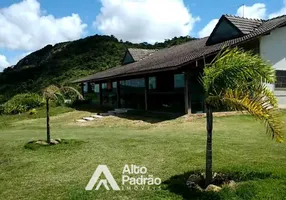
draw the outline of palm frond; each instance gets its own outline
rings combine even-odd
[[[278,106],[278,102],[276,96],[274,94],[266,85],[263,84],[256,86],[256,89],[254,85],[252,88],[249,89],[260,93],[261,93],[269,100],[269,104],[270,102],[273,106],[273,107],[277,108]]]
[[[43,96],[45,99],[49,99],[53,100],[58,99],[58,95],[61,93],[61,89],[55,85],[51,85],[47,87],[43,90]]]
[[[69,92],[75,93],[76,95],[79,99],[83,99],[83,97],[75,88],[68,86],[63,86],[59,87],[55,85],[51,85],[49,86],[43,90],[43,97],[46,99],[54,100],[58,99],[58,97],[64,98],[64,93]]]
[[[68,86],[65,86],[61,87],[61,90],[64,92],[70,92],[75,93],[79,100],[80,98],[80,100],[84,99],[82,95],[79,91],[72,87]]]
[[[282,131],[282,122],[280,118],[277,106],[273,102],[271,95],[267,94],[268,91],[263,86],[259,92],[258,87],[256,91],[245,92],[244,90],[239,89],[231,90],[233,89],[228,89],[223,93],[216,95],[209,96],[207,99],[207,103],[216,107],[220,104],[226,105],[229,110],[243,111],[247,111],[251,115],[263,122],[266,126],[267,132],[269,134],[279,142],[283,142]]]
[[[270,83],[274,83],[276,78],[275,77],[275,72],[271,65],[260,58],[260,56],[248,51],[243,51],[237,48],[232,49],[223,49],[215,59],[211,63],[206,65],[204,72],[203,84],[205,89],[207,93],[215,89],[219,90],[222,88],[235,88],[240,85],[246,83],[257,83],[261,82]]]

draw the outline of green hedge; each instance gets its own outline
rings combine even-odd
[[[45,104],[44,103],[42,98],[40,95],[33,93],[23,93],[25,94],[20,94],[16,95],[9,100],[1,106],[0,111],[1,113],[1,109],[4,114],[16,114],[25,112],[29,110],[30,109],[36,108],[41,106]]]

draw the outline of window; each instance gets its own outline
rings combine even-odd
[[[156,89],[156,77],[149,77],[149,88],[150,90],[155,89]]]
[[[102,83],[102,89],[107,89],[107,83]]]
[[[177,88],[183,88],[185,84],[184,79],[184,74],[175,74],[174,77],[174,87]]]
[[[117,88],[117,82],[112,82],[112,88],[115,89]]]
[[[95,93],[99,93],[99,84],[94,84],[94,88],[93,89]]]
[[[83,87],[84,93],[87,93],[88,91],[88,83],[85,82]]]
[[[275,84],[275,88],[285,88],[286,90],[286,70],[277,70],[276,73],[276,79],[277,79]]]
[[[120,81],[120,84],[124,86],[134,87],[139,88],[143,88],[145,87],[145,83],[144,79],[132,79],[128,80]]]

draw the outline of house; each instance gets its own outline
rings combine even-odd
[[[97,93],[100,105],[110,105],[116,107],[133,108],[158,111],[162,111],[186,113],[204,112],[204,91],[198,80],[199,74],[203,72],[204,62],[210,62],[223,47],[233,47],[237,46],[247,50],[251,50],[261,55],[262,58],[270,62],[276,70],[277,80],[275,84],[269,86],[274,92],[278,99],[279,107],[286,107],[286,16],[282,16],[267,20],[251,19],[228,15],[223,15],[220,19],[210,36],[205,38],[194,40],[183,44],[160,50],[128,49],[125,54],[122,65],[95,74],[75,81],[74,82],[82,84],[84,93]]]

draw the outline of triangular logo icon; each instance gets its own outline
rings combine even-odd
[[[85,189],[86,190],[92,190],[97,182],[99,178],[101,175],[102,174],[107,178],[105,179],[101,179],[98,183],[95,189],[96,190],[98,190],[102,184],[104,186],[106,190],[109,190],[108,182],[109,184],[113,190],[120,190],[119,186],[118,185],[113,177],[111,173],[106,165],[99,165],[92,176]]]

